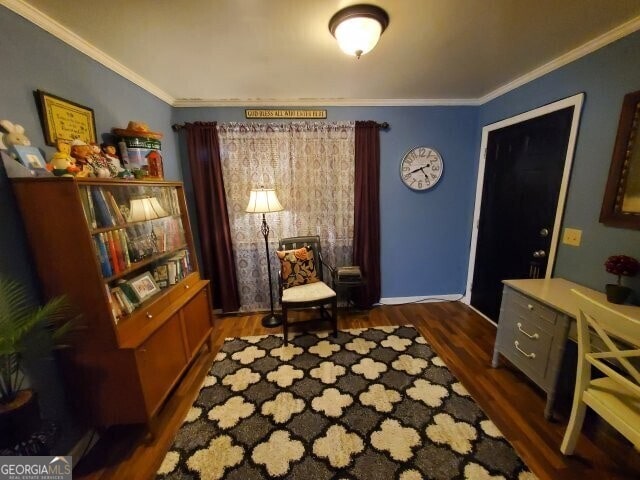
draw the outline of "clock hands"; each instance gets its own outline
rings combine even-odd
[[[412,174],[421,170],[424,175],[427,180],[429,178],[427,173],[424,170],[425,167],[430,167],[430,164],[427,164],[427,165],[419,167],[419,168],[413,170],[408,174]]]

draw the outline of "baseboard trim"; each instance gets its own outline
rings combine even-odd
[[[470,304],[467,305],[476,313],[495,327],[497,327],[497,323],[481,312]]]
[[[399,305],[413,303],[424,303],[457,301],[462,300],[463,294],[458,293],[454,294],[430,295],[403,297],[387,297],[381,298],[379,303],[375,305]]]

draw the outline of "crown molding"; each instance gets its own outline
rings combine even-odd
[[[262,107],[285,106],[353,106],[372,107],[393,106],[480,106],[498,97],[601,48],[640,29],[640,15],[539,67],[503,85],[479,98],[453,99],[346,99],[342,98],[322,99],[177,99],[124,65],[47,15],[22,0],[0,0],[0,4],[4,6],[76,49],[173,107]]]
[[[47,15],[22,0],[0,0],[0,3],[17,14],[96,61],[170,105],[176,100],[157,86],[128,68],[104,52]]]
[[[173,106],[176,107],[265,107],[288,106],[311,107],[324,106],[328,107],[333,106],[369,107],[392,106],[479,106],[478,99],[325,99],[321,98],[313,99],[303,99],[200,99],[178,99],[174,101]]]
[[[503,85],[478,99],[478,104],[482,105],[504,94],[574,61],[595,51],[640,29],[640,15],[630,20],[570,51],[539,67]]]

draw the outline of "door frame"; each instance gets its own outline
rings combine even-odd
[[[488,139],[491,132],[560,110],[569,107],[574,107],[561,184],[553,229],[547,266],[544,278],[550,278],[554,268],[564,209],[573,159],[576,145],[579,123],[585,94],[581,93],[485,126],[483,126],[480,150],[473,221],[472,228],[466,290],[462,302],[470,305],[472,287],[475,265],[480,213],[482,206],[482,199],[485,169],[486,154]]]

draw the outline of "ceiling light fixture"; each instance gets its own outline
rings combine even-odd
[[[359,59],[361,55],[366,54],[374,48],[378,41],[381,35],[389,24],[389,17],[385,10],[377,6],[364,4],[360,4],[347,7],[337,12],[331,19],[329,23],[329,30],[338,42],[339,46],[346,54],[355,56]]]

